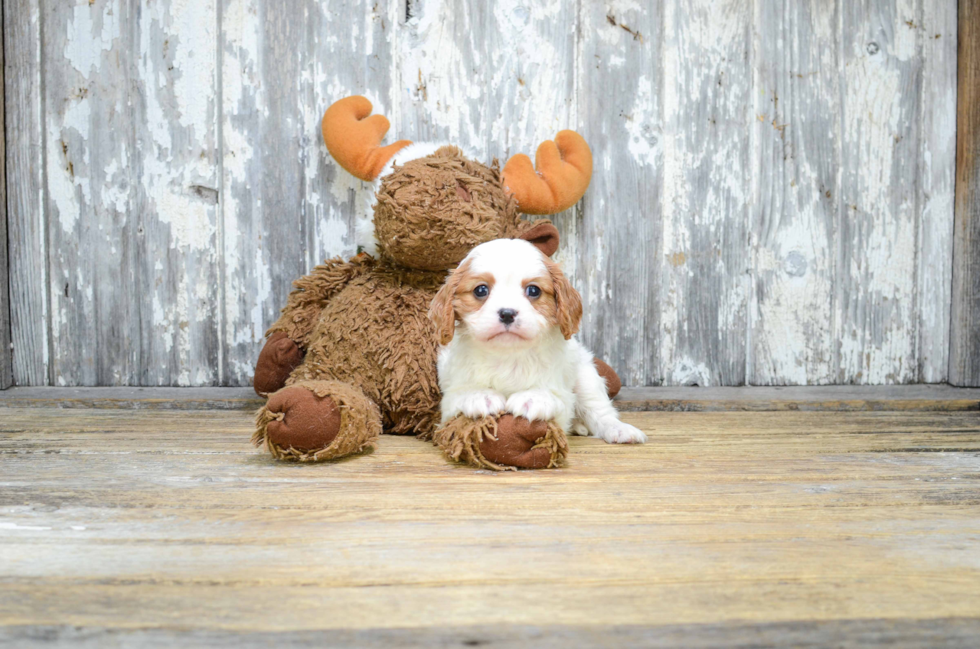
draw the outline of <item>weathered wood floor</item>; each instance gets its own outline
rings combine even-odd
[[[392,646],[517,646],[531,638],[546,646],[588,645],[705,646],[716,644],[975,646],[980,642],[980,415],[976,412],[637,412],[623,417],[648,431],[651,441],[643,447],[615,447],[590,439],[573,438],[569,466],[559,471],[498,474],[451,465],[428,443],[385,436],[375,453],[320,467],[279,464],[249,446],[250,412],[0,407],[0,646],[63,644],[93,646],[190,644]]]

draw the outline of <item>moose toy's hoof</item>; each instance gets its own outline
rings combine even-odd
[[[266,430],[268,439],[279,447],[295,449],[299,451],[312,451],[326,448],[336,437],[340,430],[341,422],[341,413],[334,400],[327,396],[319,396],[312,391],[303,387],[291,387],[280,390],[271,396],[267,405],[268,412],[276,418],[268,422]]]
[[[497,421],[496,439],[486,435],[480,444],[480,451],[484,458],[497,464],[529,469],[547,468],[552,462],[552,450],[545,445],[536,446],[539,440],[543,440],[548,433],[549,423],[544,421],[530,421],[522,417],[507,414],[499,417]]]
[[[302,362],[304,355],[296,343],[280,331],[272,334],[261,351],[255,370],[253,385],[256,392],[260,395],[264,396],[275,392],[283,387],[291,372]]]
[[[315,380],[297,382],[272,394],[267,404],[257,411],[256,428],[252,441],[257,446],[265,445],[275,459],[309,462],[337,459],[360,452],[374,445],[382,429],[380,412],[377,406],[355,387],[336,381]]]
[[[447,422],[434,433],[433,440],[451,459],[475,466],[496,470],[537,469],[556,467],[563,462],[568,450],[565,434],[551,422],[534,421],[509,414],[494,418],[471,419],[461,415]]]

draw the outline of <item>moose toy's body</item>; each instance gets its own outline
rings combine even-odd
[[[258,414],[254,442],[266,445],[274,458],[313,461],[344,457],[373,444],[382,431],[434,439],[452,458],[491,468],[539,468],[559,464],[566,452],[564,433],[548,422],[531,422],[508,415],[484,420],[457,419],[438,430],[440,397],[436,368],[437,340],[427,314],[430,303],[449,272],[475,245],[497,238],[526,238],[552,253],[557,246],[557,231],[548,221],[524,222],[518,211],[524,200],[538,213],[551,213],[572,205],[585,190],[591,171],[591,156],[582,138],[567,131],[538,151],[539,177],[525,156],[515,156],[504,170],[470,161],[455,147],[400,142],[381,149],[378,145],[389,125],[382,116],[370,116],[371,104],[360,96],[336,102],[323,117],[323,134],[331,153],[342,166],[364,180],[378,180],[374,221],[378,254],[328,261],[297,282],[279,319],[270,329],[255,371],[255,390],[270,397]],[[610,371],[609,383],[619,383]]]
[[[446,273],[434,271],[403,271],[363,255],[347,262],[335,260],[319,267],[302,282],[312,289],[296,292],[281,318],[271,329],[270,343],[282,358],[303,359],[284,383],[288,386],[274,393],[260,418],[268,420],[269,448],[276,457],[303,459],[323,459],[346,455],[372,443],[383,430],[391,433],[430,436],[437,420],[439,392],[435,379],[436,350],[428,321],[414,316],[424,312]],[[321,408],[322,397],[337,402]],[[298,338],[306,355],[296,351]],[[307,309],[316,319],[304,318]],[[349,432],[337,441],[340,430]]]

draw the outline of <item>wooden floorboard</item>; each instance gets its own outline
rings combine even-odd
[[[911,385],[883,386],[689,387],[624,388],[615,400],[620,411],[696,411],[710,412],[733,411],[876,411],[883,410],[924,411],[980,411],[980,388],[960,388],[939,384],[915,384]],[[0,392],[0,407],[35,407],[167,410],[255,410],[265,402],[249,388],[98,387],[17,387]]]
[[[296,645],[301,646],[518,646],[531,641],[544,646],[765,646],[976,646],[980,637],[980,419],[976,412],[636,412],[623,417],[648,432],[650,443],[632,448],[573,437],[568,465],[561,470],[499,474],[448,463],[430,443],[384,435],[373,453],[313,467],[278,463],[248,445],[252,413],[234,410],[171,411],[0,407],[0,646]]]
[[[407,647],[447,648],[490,647],[497,649],[525,648],[564,649],[571,647],[605,648],[619,646],[654,648],[679,647],[694,649],[718,647],[754,649],[767,646],[807,648],[910,647],[957,649],[976,649],[976,640],[980,632],[980,621],[974,618],[944,618],[907,621],[884,619],[756,624],[727,623],[713,624],[649,626],[633,625],[603,626],[563,626],[541,625],[433,627],[382,629],[343,629],[273,632],[242,632],[231,630],[186,630],[180,638],[191,647],[235,647],[241,649],[290,646],[303,647],[330,647],[334,649],[395,649]],[[174,646],[174,633],[164,629],[116,629],[64,626],[25,626],[0,628],[0,647],[63,646],[79,649],[102,649],[108,645],[116,647],[167,648]]]

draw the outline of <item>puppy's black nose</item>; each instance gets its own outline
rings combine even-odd
[[[505,308],[498,311],[499,318],[501,322],[508,325],[513,323],[518,312],[513,309],[507,309]]]

